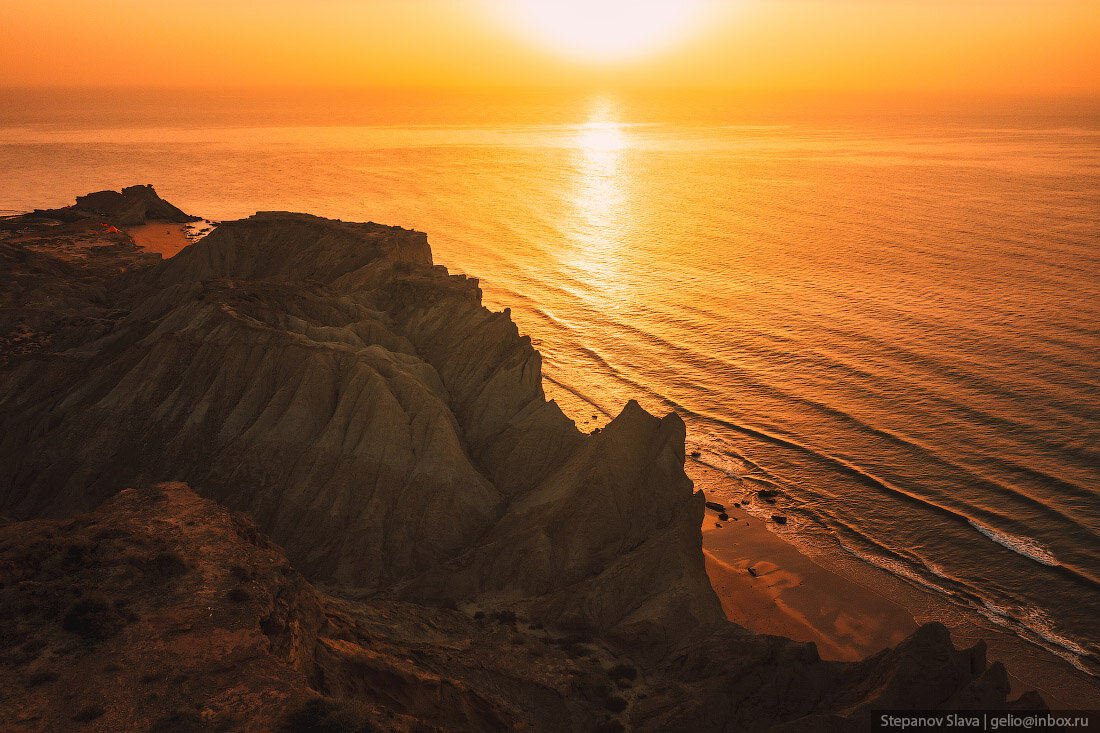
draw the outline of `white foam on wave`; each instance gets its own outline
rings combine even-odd
[[[1018,633],[1013,627],[1017,625],[1022,626],[1035,637],[1032,642],[1070,663],[1074,667],[1088,674],[1095,674],[1095,670],[1090,670],[1081,659],[1089,654],[1089,650],[1077,642],[1058,633],[1054,623],[1044,611],[1034,607],[1010,609],[981,598],[979,606],[970,601],[967,605],[998,626],[1004,628],[1013,629],[1013,633]],[[932,591],[943,597],[951,598],[949,593],[903,563],[859,552],[839,540],[840,547],[853,556]],[[933,563],[924,562],[925,567],[936,576],[949,579],[940,567]]]
[[[982,598],[981,603],[983,607],[971,606],[989,620],[1000,626],[1013,627],[1012,620],[1039,638],[1038,644],[1052,653],[1066,661],[1079,670],[1091,675],[1095,674],[1095,670],[1091,670],[1082,661],[1082,657],[1089,655],[1089,650],[1077,642],[1058,633],[1053,622],[1045,612],[1034,607],[1014,609],[1006,608]]]
[[[740,481],[748,473],[755,468],[742,457],[733,452],[710,448],[709,446],[699,446],[700,458],[694,459],[711,468],[724,474],[729,478]]]
[[[970,518],[969,523],[978,531],[1001,546],[1049,567],[1056,567],[1061,564],[1051,551],[1044,545],[1033,539],[1009,534],[986,526]]]
[[[951,579],[944,568],[940,565],[928,560],[922,560],[923,565],[929,572],[938,577],[949,580]]]
[[[937,593],[947,595],[946,591],[903,563],[886,558],[857,551],[838,538],[837,542],[842,549],[851,555],[862,561],[880,568],[897,577],[902,577]]]

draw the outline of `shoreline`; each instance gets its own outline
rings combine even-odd
[[[885,593],[828,569],[784,537],[770,530],[766,521],[738,507],[726,505],[729,521],[720,521],[718,512],[707,507],[702,526],[702,546],[708,574],[729,620],[758,633],[784,636],[799,641],[817,643],[822,658],[837,661],[857,661],[896,645],[921,625],[911,611]],[[715,483],[729,479],[715,471],[689,461],[688,474],[708,496]]]
[[[727,509],[730,521],[718,522],[718,512],[707,508],[703,526],[703,551],[708,575],[729,620],[754,632],[786,637],[801,642],[815,642],[823,659],[834,661],[858,661],[898,644],[920,626],[907,609],[873,590],[830,571],[766,528],[765,522],[734,507]]]
[[[126,233],[131,237],[137,247],[143,251],[160,254],[163,259],[168,259],[176,255],[183,249],[193,243],[190,233],[193,225],[157,221],[149,223],[125,228]]]
[[[957,648],[967,648],[983,640],[987,644],[989,662],[1002,661],[1008,670],[1012,699],[1029,690],[1037,690],[1052,710],[1100,709],[1100,682],[1077,670],[1070,663],[1008,631],[970,618],[939,597],[856,558],[841,558],[825,549],[810,546],[794,532],[775,533],[767,521],[735,506],[725,505],[730,521],[719,524],[717,512],[707,508],[702,525],[702,546],[708,575],[729,620],[757,633],[780,635],[799,641],[816,641],[823,660],[858,661],[896,644],[918,626],[934,620],[946,625]],[[685,469],[697,489],[722,504],[725,498],[743,493],[725,473],[689,458]],[[757,574],[755,578],[747,571],[751,567]]]

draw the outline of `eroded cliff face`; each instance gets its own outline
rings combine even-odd
[[[483,308],[477,282],[435,266],[424,234],[375,224],[349,224],[299,214],[265,213],[225,224],[169,261],[157,262],[119,244],[109,251],[65,258],[34,244],[46,234],[12,225],[0,261],[17,273],[21,291],[4,302],[0,326],[36,318],[35,337],[0,354],[0,513],[16,520],[70,516],[107,502],[106,515],[137,511],[122,491],[166,480],[187,482],[202,496],[251,517],[307,578],[350,600],[316,602],[376,627],[367,637],[302,633],[287,652],[297,691],[271,704],[285,712],[310,695],[374,700],[371,679],[421,679],[386,713],[432,722],[426,689],[447,688],[446,699],[475,718],[437,718],[446,727],[588,728],[610,719],[641,729],[737,730],[796,720],[830,728],[864,720],[871,706],[1004,704],[1003,668],[987,667],[981,650],[957,652],[941,628],[927,627],[896,650],[855,665],[821,662],[812,646],[749,633],[726,622],[705,573],[699,540],[704,500],[684,474],[684,425],[676,415],[654,418],[632,401],[602,432],[584,436],[542,392],[540,356],[508,317]],[[507,627],[460,666],[448,666],[483,626],[474,613],[493,614]],[[505,660],[548,645],[566,650],[565,658],[534,674]],[[396,657],[403,644],[434,661],[409,658],[403,673],[375,665],[383,636]],[[591,678],[582,658],[633,668],[639,680]],[[476,671],[483,655],[498,655],[512,687]],[[333,613],[312,610],[299,629],[332,623]],[[419,642],[400,622],[407,616],[427,638]],[[388,636],[377,632],[383,616],[397,629]],[[484,686],[504,691],[485,704]]]
[[[223,225],[178,256],[128,279],[124,293],[127,314],[108,335],[74,350],[38,353],[5,373],[0,404],[6,414],[0,496],[15,516],[60,516],[91,508],[123,488],[145,480],[185,480],[205,495],[254,517],[308,576],[361,592],[379,592],[436,604],[456,604],[490,596],[548,623],[563,621],[601,630],[667,626],[694,633],[722,620],[698,553],[702,501],[683,472],[684,426],[674,414],[660,421],[631,403],[600,435],[584,436],[542,392],[540,357],[506,314],[484,309],[476,282],[434,266],[424,234],[378,225],[335,222],[302,215],[270,213]]]

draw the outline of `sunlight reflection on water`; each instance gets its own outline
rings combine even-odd
[[[577,169],[569,201],[575,210],[574,225],[568,232],[572,246],[562,252],[562,264],[584,274],[593,288],[589,295],[596,299],[623,303],[626,285],[619,273],[620,253],[625,237],[631,204],[625,182],[623,160],[630,141],[619,117],[619,110],[613,99],[604,96],[595,99],[587,121],[578,128],[575,140]]]

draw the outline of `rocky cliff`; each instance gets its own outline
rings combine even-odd
[[[437,656],[476,635],[476,613],[526,624],[513,643],[531,649],[551,628],[576,654],[631,667],[646,683],[617,679],[623,694],[547,682],[543,673],[507,672],[538,687],[507,688],[484,710],[485,720],[446,718],[441,727],[475,728],[554,722],[579,730],[616,719],[637,729],[742,729],[800,719],[828,727],[862,719],[871,706],[993,706],[1005,702],[1004,669],[986,666],[982,650],[956,652],[942,627],[926,627],[897,649],[857,665],[820,662],[813,647],[755,635],[726,623],[706,576],[699,544],[703,499],[684,474],[684,424],[674,414],[658,420],[632,402],[601,433],[583,435],[542,392],[539,354],[504,313],[484,309],[476,282],[435,265],[425,235],[393,227],[337,222],[299,214],[264,213],[226,225],[162,264],[116,248],[111,267],[96,269],[96,255],[61,260],[40,246],[31,221],[2,243],[23,290],[3,306],[13,312],[37,302],[53,313],[21,347],[0,353],[0,512],[18,520],[68,517],[108,502],[100,516],[138,511],[119,492],[163,481],[185,481],[204,497],[250,517],[285,552],[294,568],[346,601],[326,600],[332,608],[398,608],[434,627],[426,646]],[[369,642],[358,651],[316,640],[311,631],[294,643],[295,690],[271,704],[285,713],[311,694],[378,701],[368,662],[343,663],[340,685],[329,688],[315,661],[376,653]],[[488,681],[466,669],[435,662],[422,670],[414,657],[408,674],[452,675],[451,698],[480,710]],[[90,309],[110,315],[83,329],[65,319]],[[67,532],[33,523],[9,526],[9,533]],[[428,721],[432,716],[403,702],[389,712]],[[588,680],[571,656],[561,679]],[[494,654],[521,654],[506,644]]]

